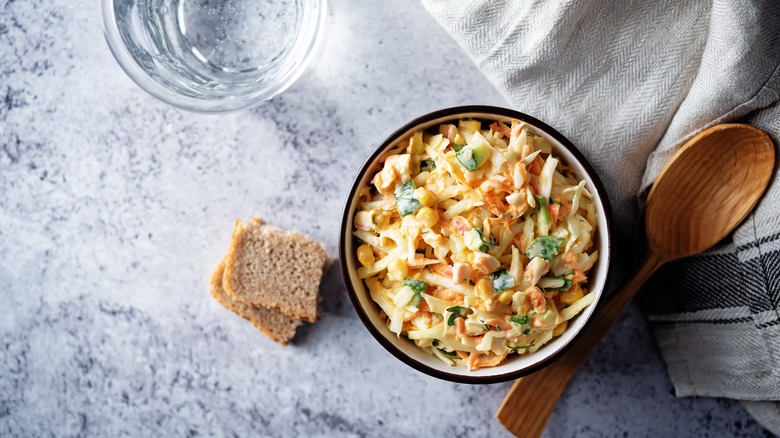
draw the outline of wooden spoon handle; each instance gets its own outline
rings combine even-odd
[[[504,400],[496,415],[500,423],[516,436],[528,438],[540,437],[558,400],[576,371],[618,318],[638,290],[654,271],[666,261],[652,253],[647,253],[639,271],[612,295],[602,309],[595,315],[589,327],[566,353],[546,367],[528,376],[517,380]]]

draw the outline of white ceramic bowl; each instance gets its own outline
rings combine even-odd
[[[444,109],[421,116],[402,127],[385,140],[369,157],[356,175],[344,208],[339,246],[341,271],[348,293],[355,309],[370,333],[393,355],[415,369],[438,378],[463,383],[492,383],[512,380],[531,373],[543,367],[559,357],[586,327],[602,301],[610,270],[611,252],[611,212],[604,188],[592,167],[585,158],[566,138],[544,123],[523,113],[503,108],[484,106],[465,106]],[[380,314],[379,306],[372,300],[364,283],[355,273],[359,264],[356,257],[358,239],[353,236],[353,220],[357,207],[357,193],[359,189],[368,185],[384,153],[410,137],[413,132],[466,118],[488,121],[508,121],[515,119],[528,123],[540,134],[552,143],[555,155],[572,168],[579,179],[585,179],[587,189],[593,194],[598,216],[595,245],[599,252],[599,258],[589,275],[588,290],[596,293],[595,302],[584,310],[582,314],[572,319],[565,333],[546,344],[535,353],[520,355],[510,355],[504,363],[496,367],[468,371],[465,367],[449,366],[417,346],[404,336],[398,337],[390,331]]]

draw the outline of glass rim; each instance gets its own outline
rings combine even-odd
[[[291,62],[292,67],[276,77],[270,85],[255,93],[246,93],[226,99],[203,99],[181,94],[172,90],[148,75],[130,53],[120,34],[114,7],[116,0],[99,0],[102,30],[110,51],[124,73],[143,90],[157,99],[175,107],[192,112],[206,114],[228,113],[254,107],[266,102],[286,90],[301,76],[311,63],[320,45],[327,14],[327,0],[311,0],[317,8],[311,8],[316,14],[313,18],[313,28],[310,39],[303,55]]]

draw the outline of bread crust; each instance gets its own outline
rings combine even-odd
[[[272,340],[286,346],[296,333],[296,329],[301,323],[300,319],[294,318],[274,310],[241,302],[230,296],[225,289],[223,283],[225,264],[225,258],[219,264],[210,278],[211,294],[224,307],[249,321],[265,335]]]

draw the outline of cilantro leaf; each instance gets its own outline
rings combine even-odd
[[[541,220],[548,224],[551,223],[551,219],[548,208],[548,200],[542,196],[534,195],[534,199],[535,198],[539,206],[539,210],[541,214]]]
[[[484,227],[478,226],[479,227],[474,227],[471,231],[472,234],[476,236],[476,240],[480,243],[478,250],[481,252],[487,252],[498,244],[496,241],[490,234],[486,240],[484,233]]]
[[[422,293],[426,291],[427,286],[427,282],[420,280],[409,278],[405,278],[402,283],[402,286],[411,288],[415,295],[410,302],[410,306],[417,307],[421,303],[422,299]]]
[[[456,158],[461,164],[465,168],[469,171],[474,171],[477,167],[477,161],[472,149],[468,148],[462,148],[456,152]]]
[[[415,188],[414,182],[410,180],[400,185],[395,189],[394,196],[396,201],[396,205],[399,213],[402,217],[414,213],[419,210],[422,206],[420,202],[415,196],[414,192]]]
[[[467,307],[457,306],[453,306],[445,309],[446,311],[451,312],[448,318],[447,323],[448,326],[453,326],[455,319],[460,318],[464,318],[474,312],[473,310]]]
[[[558,277],[551,276],[547,277],[542,277],[538,283],[537,286],[544,291],[566,291],[570,289],[573,284],[571,280],[565,278],[565,275]]]
[[[519,345],[513,346],[509,344],[507,340],[505,340],[505,346],[510,349],[515,351],[521,349],[526,349],[534,346],[536,344],[524,345]]]
[[[405,278],[402,283],[403,286],[409,286],[414,292],[419,294],[425,292],[428,284],[427,282],[421,280],[410,278]]]
[[[540,236],[534,240],[525,253],[525,254],[529,259],[533,259],[535,257],[540,257],[546,260],[550,260],[557,255],[565,242],[564,238],[549,236]]]
[[[523,330],[522,334],[527,334],[530,332],[531,316],[529,315],[514,315],[510,317],[509,316],[508,320],[513,323],[520,325]]]
[[[510,317],[507,319],[511,322],[516,323],[522,325],[529,324],[530,322],[530,316],[528,315],[514,315]]]
[[[515,282],[513,277],[511,276],[506,268],[502,268],[492,274],[491,273],[492,283],[495,292],[500,292],[510,288],[514,286]]]

